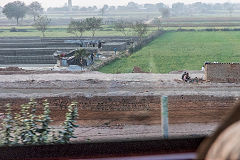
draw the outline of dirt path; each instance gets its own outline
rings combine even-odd
[[[106,74],[98,72],[86,72],[77,74],[73,73],[67,73],[63,74],[59,73],[43,74],[22,74],[4,75],[0,75],[0,82],[10,82],[27,81],[31,80],[40,81],[55,81],[59,80],[64,81],[85,80],[93,79],[105,81],[109,81],[113,80],[118,81],[148,81],[146,82],[164,81],[173,82],[175,78],[176,79],[180,79],[181,75],[182,74],[157,74],[145,73],[147,74],[141,73],[121,74]],[[193,74],[190,76],[195,77],[203,77],[203,74],[199,73],[197,74]]]
[[[0,75],[0,97],[33,97],[50,96],[48,97],[57,96],[75,95],[92,96],[105,96],[112,95],[110,96],[127,95],[202,95],[227,96],[240,97],[240,84],[206,83],[206,82],[195,84],[183,83],[180,79],[182,74],[151,74],[145,73],[123,74],[105,74],[97,72],[87,72],[85,73],[60,73],[38,74],[22,74]],[[191,77],[203,77],[203,73],[191,73]]]

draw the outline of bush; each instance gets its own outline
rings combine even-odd
[[[37,104],[34,100],[30,100],[30,102],[21,106],[21,110],[20,113],[15,113],[13,117],[13,115],[10,104],[7,105],[6,113],[3,120],[2,127],[2,131],[0,137],[1,141],[0,142],[1,145],[24,145],[37,144],[60,143],[69,143],[72,138],[74,138],[74,128],[79,126],[75,125],[78,114],[77,102],[72,102],[68,107],[68,111],[66,114],[66,119],[63,125],[63,131],[56,132],[50,125],[51,120],[50,115],[49,103],[45,100],[43,104],[44,110],[41,115],[36,115],[37,108]]]
[[[107,28],[109,29],[105,29],[102,31],[113,31],[113,29]]]
[[[231,31],[233,29],[227,28],[223,28],[222,31]]]
[[[18,32],[18,30],[14,27],[13,26],[10,30],[10,32]]]
[[[240,28],[234,28],[233,31],[240,31]]]
[[[18,29],[17,32],[30,32],[26,29]]]

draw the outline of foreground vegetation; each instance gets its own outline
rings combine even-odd
[[[134,66],[140,67],[143,71],[147,72],[160,73],[167,73],[171,71],[182,70],[200,70],[202,65],[207,61],[214,62],[239,62],[240,58],[240,44],[239,46],[240,38],[240,32],[235,31],[235,32],[230,31],[228,32],[219,31],[215,32],[170,32],[166,33],[157,39],[152,42],[147,46],[135,53],[130,56],[119,59],[100,69],[101,72],[108,73],[128,73],[132,72]]]
[[[0,124],[1,133],[0,131],[0,145],[33,145],[56,143],[70,143],[71,138],[76,138],[74,135],[75,128],[79,126],[75,125],[78,114],[77,103],[73,102],[72,104],[67,107],[68,111],[66,114],[66,119],[62,126],[63,130],[57,130],[50,126],[51,121],[49,104],[46,99],[43,103],[43,113],[41,114],[37,113],[37,109],[40,106],[35,101],[31,100],[29,103],[21,105],[21,109],[19,113],[12,113],[12,107],[8,104],[6,107],[6,113],[2,117],[2,121]]]

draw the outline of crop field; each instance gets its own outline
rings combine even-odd
[[[42,34],[41,32],[36,30],[34,27],[30,26],[20,26],[14,27],[19,31],[17,32],[10,32],[10,29],[13,27],[11,26],[0,26],[0,37],[22,36],[42,36]],[[48,37],[71,37],[76,35],[67,32],[67,26],[50,26],[48,30],[46,31],[45,36]],[[120,32],[116,31],[112,25],[103,25],[98,31],[97,29],[95,36],[122,36],[124,35]],[[127,31],[128,29],[127,35],[130,36],[136,36],[134,31],[133,30],[133,29],[128,28]],[[155,27],[148,27],[148,34],[152,33],[152,32],[157,30],[157,28]],[[83,36],[92,36],[92,33],[89,31],[87,31],[83,33]]]
[[[101,72],[108,73],[128,73],[132,72],[134,66],[140,67],[143,71],[147,72],[158,73],[167,73],[171,71],[188,70],[200,70],[205,61],[216,62],[240,62],[240,32],[225,32],[219,31],[217,32],[168,32],[164,34],[139,51],[135,53],[130,56],[119,59],[100,69]]]

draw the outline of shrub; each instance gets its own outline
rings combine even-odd
[[[18,32],[18,31],[15,27],[11,27],[13,28],[10,28],[10,32]]]
[[[1,138],[0,145],[23,145],[36,144],[61,143],[69,143],[72,138],[75,138],[74,133],[74,129],[79,126],[75,125],[77,116],[78,116],[78,112],[77,103],[73,102],[68,106],[68,110],[66,114],[66,119],[62,126],[64,130],[57,133],[53,127],[49,127],[51,122],[49,104],[46,99],[43,104],[44,110],[42,114],[38,115],[36,113],[37,109],[37,104],[34,100],[30,100],[30,102],[26,104],[21,105],[21,111],[13,116],[12,110],[9,104],[7,106],[5,117],[2,124],[2,131],[0,137]]]
[[[240,28],[234,28],[233,31],[240,31]]]

